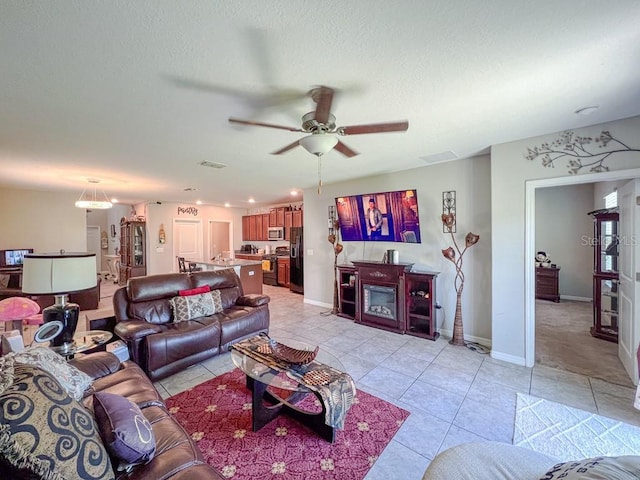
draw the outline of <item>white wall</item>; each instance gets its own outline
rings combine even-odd
[[[35,252],[43,253],[48,252],[57,252],[62,249],[70,252],[77,251],[86,251],[86,214],[84,209],[75,208],[75,201],[79,198],[77,193],[46,192],[0,187],[0,249],[27,248],[33,248]]]
[[[305,302],[331,306],[333,299],[333,250],[327,239],[328,206],[335,204],[335,197],[348,195],[411,189],[417,189],[422,244],[412,244],[381,242],[344,242],[344,251],[338,258],[338,263],[347,263],[353,260],[381,260],[385,251],[390,248],[399,250],[400,262],[415,263],[414,269],[441,271],[436,281],[437,299],[444,308],[438,311],[438,326],[442,333],[451,333],[456,299],[453,283],[455,272],[453,265],[444,258],[441,251],[451,245],[450,237],[442,232],[442,191],[456,190],[457,200],[457,228],[456,241],[464,243],[464,237],[469,230],[480,235],[480,242],[469,250],[464,256],[465,288],[463,295],[463,316],[465,336],[490,343],[491,329],[491,261],[490,160],[488,155],[406,171],[370,177],[353,181],[323,186],[321,195],[317,194],[315,187],[304,191],[304,217],[305,265],[304,270]]]
[[[176,269],[176,261],[173,251],[174,246],[173,237],[173,220],[179,218],[201,219],[202,223],[203,238],[202,243],[204,249],[202,258],[206,258],[209,241],[209,231],[208,224],[209,220],[220,221],[227,221],[231,223],[232,241],[233,249],[237,251],[242,243],[242,225],[241,216],[247,213],[245,209],[219,207],[215,206],[162,202],[161,204],[155,203],[150,203],[143,206],[136,206],[136,213],[146,217],[147,239],[147,275],[172,272]],[[159,244],[159,231],[161,223],[165,229],[166,244]],[[185,209],[195,213],[186,213],[178,208]]]
[[[593,210],[594,184],[582,184],[557,187],[540,188],[536,190],[535,207],[536,217],[535,228],[535,251],[545,251],[553,263],[560,267],[559,278],[560,296],[577,297],[592,300],[593,248],[589,242],[584,240],[592,237],[593,227],[592,217],[586,214]]]
[[[491,153],[491,192],[492,246],[492,353],[494,357],[521,364],[525,364],[525,263],[531,260],[525,258],[525,191],[527,180],[563,177],[569,176],[565,161],[556,161],[556,168],[546,168],[538,161],[530,161],[525,158],[528,149],[546,142],[552,142],[560,136],[556,133],[493,146]],[[582,136],[598,137],[603,130],[607,130],[631,146],[638,148],[638,132],[640,128],[640,116],[627,119],[578,129],[574,132]],[[606,164],[613,171],[640,167],[640,152],[615,154]],[[579,172],[576,176],[591,173],[587,167],[585,172]]]

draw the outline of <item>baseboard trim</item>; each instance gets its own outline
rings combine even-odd
[[[592,299],[593,298],[568,295],[561,295],[560,298],[566,300],[571,300],[576,301],[587,302],[592,303]]]
[[[464,337],[465,341],[477,343],[487,347],[491,348],[492,344],[491,340],[486,338],[478,337],[471,335],[466,335],[465,333]],[[449,329],[440,329],[439,332],[441,336],[448,338],[453,338],[453,331]]]
[[[492,349],[491,353],[491,357],[495,359],[522,366],[526,366],[525,358],[499,352],[493,351]]]
[[[311,300],[311,299],[304,298],[303,303],[305,303],[316,306],[327,308],[333,308],[333,304]]]

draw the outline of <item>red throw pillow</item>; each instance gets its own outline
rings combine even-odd
[[[190,296],[198,294],[206,293],[211,291],[210,287],[208,285],[204,285],[204,286],[186,290],[182,290],[178,292],[180,297],[181,296]]]

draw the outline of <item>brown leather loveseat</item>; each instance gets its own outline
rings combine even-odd
[[[195,272],[189,274],[175,273],[130,278],[127,286],[117,290],[112,298],[116,320],[115,333],[127,344],[132,361],[136,362],[153,381],[166,377],[187,367],[226,351],[231,344],[259,333],[268,333],[269,321],[268,296],[255,294],[243,295],[240,279],[233,269]],[[175,322],[170,300],[183,291],[198,288],[207,285],[212,291],[219,290],[222,307],[222,312]]]
[[[86,407],[93,411],[93,395],[98,392],[105,392],[122,396],[137,404],[151,425],[155,438],[156,450],[152,460],[144,465],[138,465],[129,472],[119,472],[116,476],[116,480],[145,480],[149,479],[178,480],[222,480],[224,477],[204,462],[201,452],[187,433],[169,412],[160,395],[139,367],[131,361],[122,362],[114,355],[108,352],[99,352],[79,357],[71,361],[73,365],[89,375],[94,380],[92,384],[92,394],[82,399]]]

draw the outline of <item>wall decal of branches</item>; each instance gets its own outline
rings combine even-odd
[[[605,161],[613,154],[627,152],[640,152],[640,148],[632,148],[617,139],[608,131],[603,130],[599,136],[595,138],[577,135],[569,130],[562,133],[559,138],[550,142],[546,142],[533,148],[527,147],[526,159],[532,161],[539,159],[544,167],[555,168],[555,161],[567,158],[568,174],[577,174],[581,169],[591,167],[590,172],[600,172],[609,171],[609,167],[605,165]]]

